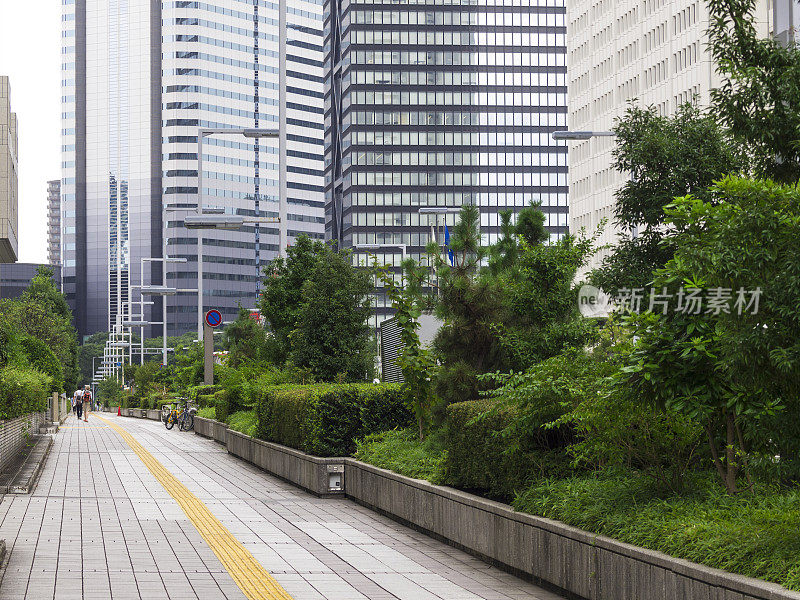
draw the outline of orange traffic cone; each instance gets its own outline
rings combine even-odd
[[[118,406],[118,416],[121,416],[121,406]]]

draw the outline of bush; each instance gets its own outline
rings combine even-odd
[[[48,391],[52,382],[49,376],[38,371],[14,366],[7,366],[0,371],[0,420],[10,419],[33,412],[45,411],[47,407]]]
[[[204,397],[213,396],[213,394],[221,389],[221,386],[217,385],[197,385],[195,386],[189,386],[186,390],[186,395],[190,401],[200,403],[202,407],[202,402],[201,398]]]
[[[44,342],[31,336],[24,336],[21,340],[21,347],[30,365],[37,370],[47,375],[51,378],[51,382],[49,392],[63,392],[63,373],[61,364],[55,354]]]
[[[401,386],[390,384],[353,384],[349,385],[318,384],[312,385],[256,386],[254,392],[256,400],[257,430],[258,437],[305,451],[320,456],[348,456],[356,449],[356,440],[369,434],[411,424],[412,418],[411,413],[403,403]]]
[[[519,490],[523,489],[534,479],[567,472],[569,467],[565,452],[560,447],[549,448],[545,445],[535,446],[525,440],[509,448],[501,434],[518,416],[514,407],[492,400],[479,400],[451,404],[447,407],[445,433],[446,458],[444,464],[444,483],[467,490],[478,490],[491,497],[508,500]]]
[[[232,414],[228,418],[228,424],[230,429],[250,436],[254,436],[257,424],[255,412],[251,410],[249,411],[238,411]]]
[[[227,422],[229,411],[228,392],[224,390],[219,390],[213,394],[214,399],[215,417],[219,422]]]

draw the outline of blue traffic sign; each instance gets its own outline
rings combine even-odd
[[[214,328],[219,326],[222,322],[222,315],[217,309],[213,309],[208,311],[205,315],[205,321],[208,326]]]

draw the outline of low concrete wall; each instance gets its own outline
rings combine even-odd
[[[160,421],[161,419],[161,411],[157,409],[148,409],[146,412],[146,418],[150,420]]]
[[[320,497],[329,497],[343,494],[345,490],[344,475],[346,458],[322,458],[306,454],[300,451],[276,444],[256,439],[236,431],[227,430],[227,446],[228,452],[245,460]]]
[[[348,458],[320,458],[276,444],[255,439],[228,429],[226,425],[207,419],[195,418],[195,433],[226,443],[229,452],[319,496],[345,495],[353,500],[436,537],[509,571],[579,598],[592,600],[800,600],[800,594],[760,580],[739,576],[586,532],[559,522],[514,511],[510,506],[454,489],[407,477]],[[330,490],[337,480],[342,490]]]
[[[8,420],[0,421],[0,471],[2,471],[7,465],[20,451],[25,445],[27,438],[26,433],[30,435],[38,434],[40,426],[48,420],[48,411],[32,413]]]

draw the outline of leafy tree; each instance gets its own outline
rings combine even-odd
[[[105,344],[108,339],[108,332],[99,332],[92,335],[82,344],[78,350],[78,359],[81,381],[90,381],[94,375],[93,370],[93,363],[96,368],[98,363],[97,359],[103,357]]]
[[[713,117],[686,103],[671,117],[661,116],[652,108],[629,107],[625,115],[614,127],[617,143],[614,153],[614,169],[629,175],[629,180],[615,193],[614,222],[623,232],[618,243],[591,276],[592,283],[615,296],[620,289],[646,288],[652,280],[653,271],[664,266],[675,251],[665,224],[664,207],[672,202],[673,198],[691,193],[706,199],[711,198],[706,189],[716,180],[743,167],[744,162],[739,151]]]
[[[262,315],[270,326],[278,346],[276,359],[280,362],[284,362],[291,348],[290,335],[298,327],[303,296],[303,285],[309,280],[320,256],[326,256],[328,251],[323,242],[313,240],[305,234],[296,239],[295,244],[288,248],[286,258],[278,257],[264,270],[265,275],[262,294],[258,305]]]
[[[229,352],[228,361],[229,366],[235,368],[247,363],[254,364],[260,364],[266,366],[274,360],[276,352],[274,340],[262,325],[252,318],[247,310],[240,306],[238,315],[236,320],[225,327],[224,332],[224,342]]]
[[[768,463],[774,464],[774,456],[780,456],[777,466],[783,479],[800,480],[800,370],[800,313],[797,308],[800,290],[800,192],[795,185],[779,185],[772,182],[728,177],[711,189],[719,201],[711,204],[692,197],[680,199],[668,212],[675,227],[686,232],[678,237],[679,248],[670,267],[673,272],[701,280],[707,289],[720,289],[730,296],[730,312],[721,311],[714,320],[715,332],[719,339],[714,350],[718,369],[736,393],[731,401],[736,411],[737,425],[742,424],[744,442],[749,440],[751,448],[741,448],[742,452],[754,450],[769,458]],[[754,299],[756,289],[759,293],[757,306]]]
[[[370,352],[370,332],[367,320],[371,310],[368,295],[373,287],[368,270],[353,267],[350,252],[338,252],[325,247],[315,251],[314,263],[299,293],[300,300],[296,316],[296,328],[291,334],[289,359],[296,366],[310,369],[315,378],[322,381],[332,381],[342,379],[349,381],[363,381],[373,368],[373,357]]]
[[[77,388],[79,375],[77,361],[77,336],[71,321],[71,314],[63,295],[57,289],[52,280],[52,272],[44,267],[40,267],[29,286],[17,300],[0,300],[0,321],[6,320],[14,325],[18,331],[41,340],[53,351],[63,367],[64,384],[68,390]]]
[[[723,79],[722,84],[712,91],[712,100],[715,114],[752,158],[756,175],[790,185],[800,180],[800,88],[800,48],[793,44],[785,47],[771,37],[762,38],[757,34],[754,13],[757,0],[708,0],[710,52],[719,73]]]
[[[136,395],[141,399],[145,398],[152,392],[161,368],[160,364],[155,361],[147,361],[135,368],[135,373],[133,378]]]
[[[117,380],[113,378],[107,377],[99,382],[97,389],[97,399],[105,404],[109,406],[118,406],[123,397],[123,391],[121,386]]]

